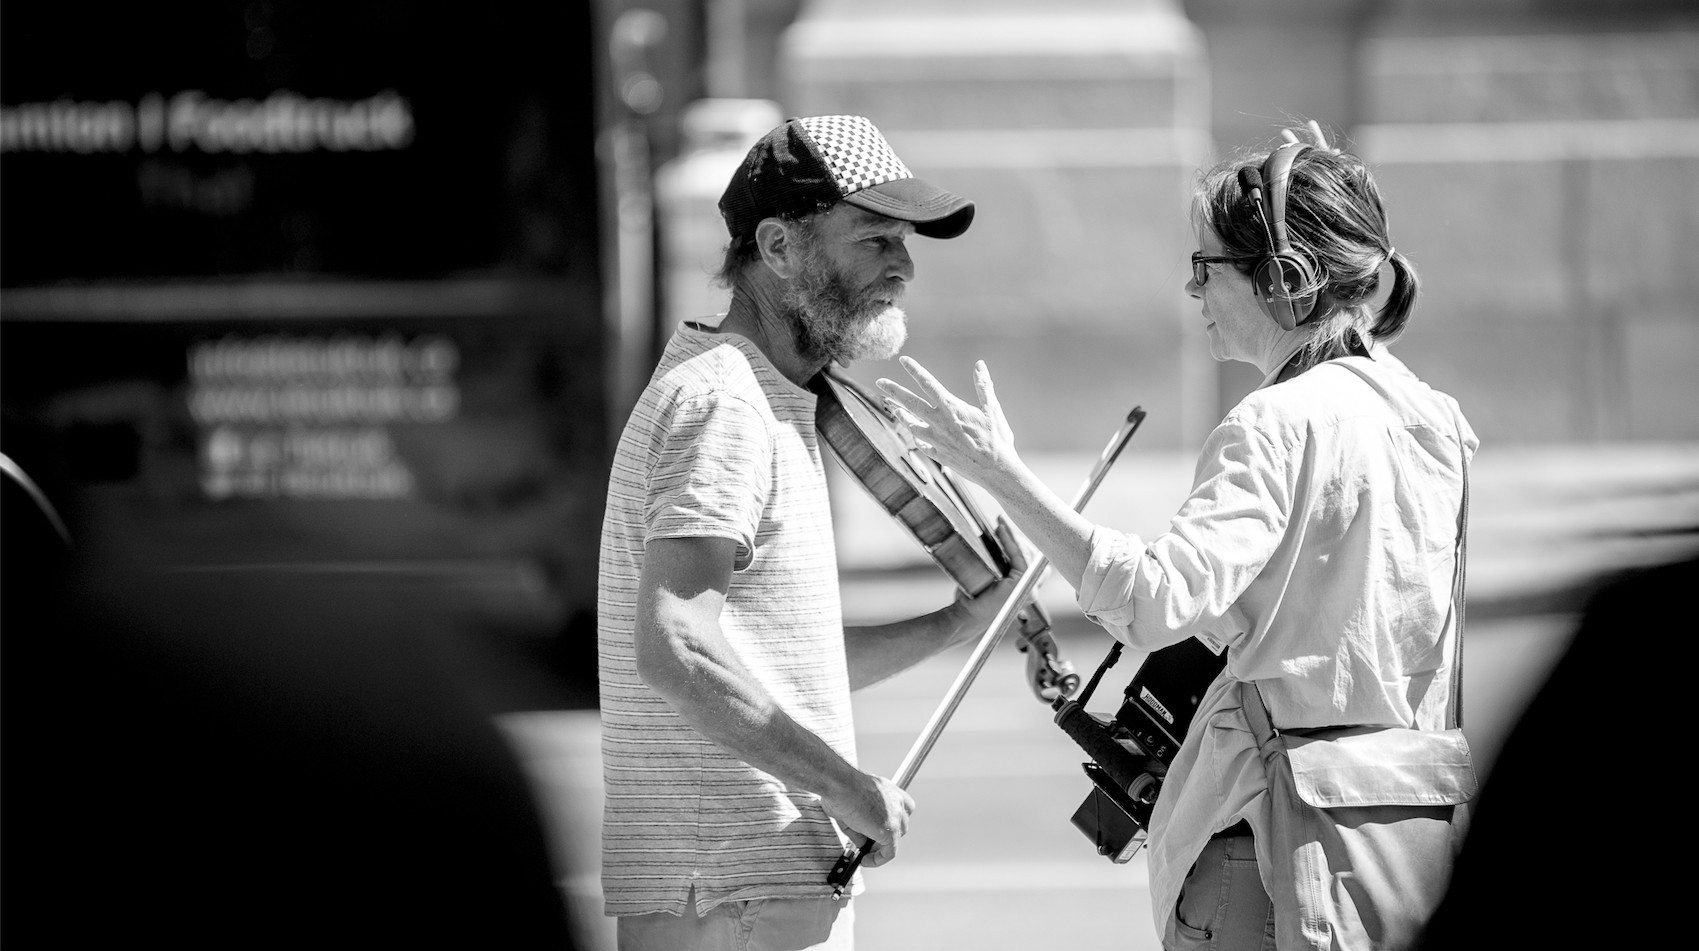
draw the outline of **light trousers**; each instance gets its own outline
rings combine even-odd
[[[693,892],[683,915],[660,913],[618,917],[617,942],[618,951],[853,951],[853,908],[851,899],[762,899],[721,903],[701,916],[696,915]]]

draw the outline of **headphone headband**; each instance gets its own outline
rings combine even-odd
[[[1285,222],[1286,203],[1291,169],[1298,155],[1309,149],[1309,145],[1294,142],[1285,144],[1271,152],[1263,163],[1262,176],[1264,185],[1263,196],[1263,210],[1265,221],[1271,233],[1271,252],[1277,254],[1288,254],[1292,252]]]

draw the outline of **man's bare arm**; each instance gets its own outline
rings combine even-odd
[[[688,724],[741,760],[782,780],[788,787],[820,794],[826,811],[846,827],[846,832],[870,837],[883,845],[875,865],[891,858],[896,838],[905,833],[913,802],[907,793],[886,779],[859,771],[821,738],[790,717],[746,667],[725,637],[719,622],[732,572],[736,544],[727,539],[697,537],[655,540],[648,545],[637,594],[635,644],[637,672],[644,682],[664,697]]]
[[[1006,520],[1000,519],[995,531],[1003,550],[1010,555],[1011,569],[1008,576],[973,599],[960,599],[944,608],[919,617],[881,625],[846,628],[846,649],[852,689],[859,689],[877,683],[918,663],[949,647],[978,639],[984,634],[1027,568],[1025,548]]]

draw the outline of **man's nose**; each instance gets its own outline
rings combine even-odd
[[[905,283],[912,281],[914,274],[914,264],[905,244],[900,242],[894,242],[889,255],[890,259],[887,265],[887,276]]]

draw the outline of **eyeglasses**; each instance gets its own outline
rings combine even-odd
[[[1260,255],[1205,256],[1201,251],[1194,251],[1191,255],[1191,263],[1193,271],[1193,282],[1200,287],[1207,283],[1209,273],[1207,265],[1217,263],[1228,263],[1258,259]]]

